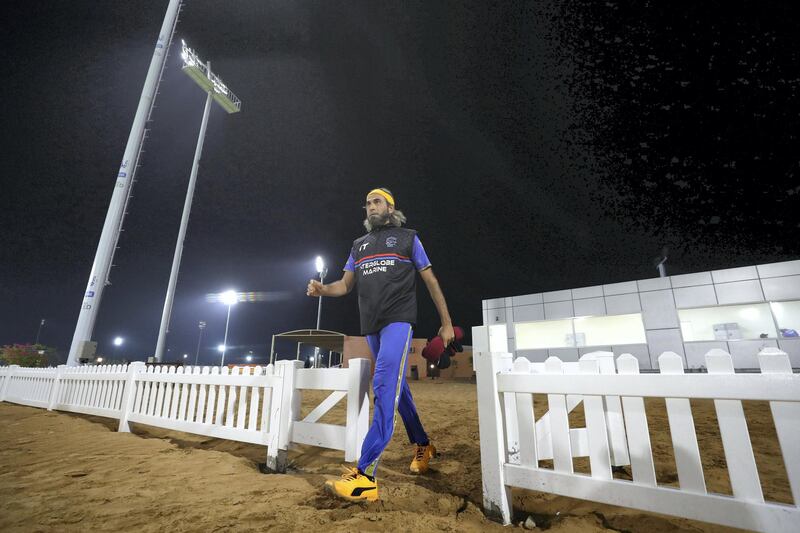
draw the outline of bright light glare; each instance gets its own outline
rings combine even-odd
[[[315,263],[317,272],[321,274],[324,269],[324,262],[321,256],[317,256],[316,259]]]
[[[188,358],[188,354],[183,354],[183,358],[185,359]]]
[[[101,363],[103,362],[103,358],[102,357],[98,357],[96,360],[96,362]]]
[[[747,307],[740,310],[739,314],[743,319],[754,320],[759,317],[759,313],[758,309],[751,307]]]
[[[220,294],[220,300],[225,304],[230,306],[236,304],[238,301],[238,294],[233,290],[229,290]]]
[[[434,369],[435,367],[432,363],[430,366],[431,369]]]
[[[253,358],[251,355],[247,355],[246,357],[246,361],[248,362],[251,362]]]
[[[220,353],[224,352],[226,348],[224,344],[219,344],[217,348]]]
[[[309,361],[313,363],[315,358],[313,357],[315,356],[310,356],[309,359]]]
[[[113,341],[113,343],[115,346],[119,346],[123,344],[124,340],[122,337],[115,337]]]

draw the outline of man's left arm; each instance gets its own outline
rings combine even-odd
[[[428,267],[420,271],[420,275],[424,282],[437,309],[442,325],[437,334],[443,339],[445,346],[449,345],[454,339],[454,332],[452,322],[444,296],[437,279],[433,272],[432,268]]]

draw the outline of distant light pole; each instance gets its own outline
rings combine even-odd
[[[40,324],[38,328],[36,337],[34,345],[38,345],[39,343],[40,334],[42,329],[42,328],[45,324],[45,320],[43,317],[40,322]]]
[[[210,71],[210,62],[203,63],[193,50],[182,41],[182,49],[181,56],[184,62],[182,70],[207,93],[207,97],[203,114],[201,124],[179,229],[160,327],[155,354],[156,361],[160,362],[163,357],[169,325],[182,254],[193,198],[211,105],[212,99],[230,114],[239,112],[241,108],[241,102],[220,79]]]
[[[231,311],[231,307],[238,302],[238,294],[233,290],[229,290],[220,294],[220,301],[228,306],[224,338],[221,351],[222,353],[220,367],[224,366],[225,355],[227,348],[227,340]]]
[[[198,362],[199,353],[201,344],[203,332],[206,326],[206,321],[200,321],[198,326],[199,330],[199,334],[194,365],[197,366]]]
[[[320,282],[324,284],[324,279],[327,273],[327,268],[321,256],[316,257],[315,265],[320,277]],[[321,318],[322,296],[320,296],[318,303],[318,311],[317,316],[316,329],[320,330]],[[318,363],[319,357],[319,347],[315,345],[314,358],[314,366],[316,367]]]

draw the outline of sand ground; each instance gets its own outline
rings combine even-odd
[[[324,481],[338,475],[344,453],[304,446],[290,452],[290,472],[278,475],[262,475],[256,465],[264,460],[264,447],[135,425],[131,434],[116,433],[116,420],[55,412],[4,403],[0,405],[0,531],[92,531],[96,530],[255,531],[509,531],[483,516],[476,393],[474,384],[426,380],[410,383],[425,428],[441,453],[426,476],[412,475],[407,469],[414,449],[409,445],[399,418],[397,430],[379,465],[381,501],[367,505],[333,501],[322,491]],[[531,514],[541,529],[567,532],[592,531],[666,532],[671,531],[727,531],[720,526],[517,489],[513,490],[515,530]],[[745,404],[765,498],[791,504],[791,495],[767,404]],[[712,402],[692,402],[708,490],[725,494],[731,493]],[[647,408],[659,484],[673,484],[678,482],[663,401],[647,400]],[[344,420],[344,406],[338,406],[320,421],[340,423]],[[304,414],[323,397],[309,392],[304,402]],[[546,408],[545,399],[537,397],[533,404],[538,418]],[[580,408],[571,415],[571,427],[583,425]],[[588,472],[587,459],[575,459],[576,471]],[[616,477],[629,478],[630,469]]]

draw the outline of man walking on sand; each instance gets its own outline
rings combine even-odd
[[[361,332],[366,337],[376,363],[373,380],[374,402],[373,420],[362,447],[362,452],[356,468],[347,468],[341,479],[326,482],[326,489],[335,496],[352,501],[373,501],[379,499],[375,472],[380,456],[390,441],[395,426],[395,412],[399,410],[410,441],[416,448],[410,468],[415,474],[428,471],[429,462],[436,452],[421,424],[405,376],[407,357],[417,316],[416,289],[416,272],[420,273],[441,318],[439,333],[446,346],[454,339],[454,332],[445,299],[416,231],[401,227],[407,218],[395,207],[395,199],[387,188],[378,188],[369,192],[366,198],[367,219],[363,222],[368,234],[355,240],[341,280],[325,285],[313,278],[306,289],[309,296],[337,297],[347,295],[355,285],[358,290]]]

